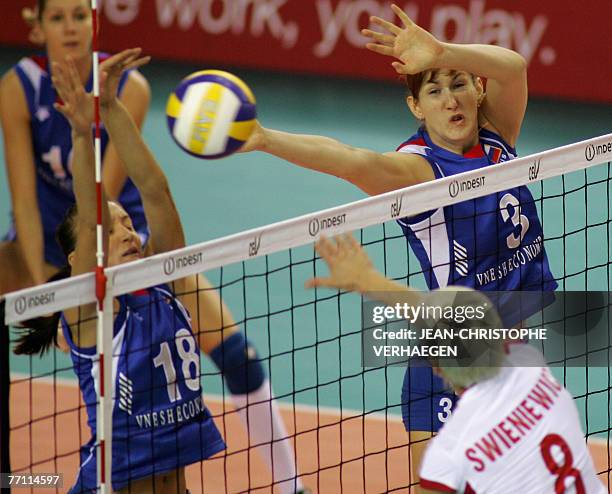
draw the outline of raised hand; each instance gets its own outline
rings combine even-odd
[[[391,63],[396,72],[403,75],[419,73],[437,67],[437,63],[444,50],[444,45],[431,34],[417,25],[397,5],[392,5],[393,10],[404,26],[399,27],[379,17],[372,17],[370,21],[386,30],[389,34],[376,32],[364,28],[361,33],[375,41],[365,45],[368,49],[380,54],[397,58],[402,62]]]
[[[140,57],[141,52],[141,48],[131,48],[123,51],[110,57],[100,64],[100,106],[108,106],[116,100],[117,91],[121,76],[125,71],[137,68],[149,62],[151,58],[150,56]]]
[[[54,104],[55,109],[62,113],[68,120],[74,132],[78,134],[91,134],[91,130],[94,114],[93,97],[85,91],[74,62],[71,58],[67,58],[64,63],[53,62],[52,67],[53,72],[52,79],[53,84],[62,102]]]
[[[364,250],[351,234],[345,234],[330,240],[323,237],[315,244],[315,249],[328,266],[330,273],[328,278],[318,277],[306,281],[306,288],[323,287],[335,288],[344,290],[362,292],[367,291],[366,281],[371,274],[375,272],[371,261]]]

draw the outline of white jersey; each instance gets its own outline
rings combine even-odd
[[[561,492],[574,494],[606,494],[606,490],[596,474],[581,428],[577,410],[571,396],[554,378],[547,367],[508,367],[502,368],[498,376],[468,388],[460,398],[451,418],[431,442],[425,454],[420,472],[422,487],[445,492],[513,494],[553,494]],[[527,345],[514,344],[507,358],[514,365],[519,365],[524,357],[533,363],[539,351]]]

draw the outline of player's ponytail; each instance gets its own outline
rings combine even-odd
[[[18,338],[14,353],[19,355],[23,354],[27,355],[40,354],[41,357],[49,348],[53,344],[57,344],[57,332],[61,313],[57,312],[50,316],[40,317],[28,320],[23,323],[23,329],[19,330],[21,334]],[[50,278],[47,282],[57,281],[69,277],[71,272],[70,266],[67,266]]]
[[[50,316],[35,318],[24,322],[19,339],[13,353],[30,355],[37,354],[43,355],[48,350],[52,344],[57,344],[57,334],[61,313],[57,312]],[[67,260],[69,254],[74,251],[76,245],[75,222],[78,212],[75,204],[67,212],[62,222],[57,230],[56,239],[60,245]],[[64,268],[49,279],[48,282],[56,281],[70,277],[71,273],[71,268],[68,262]]]

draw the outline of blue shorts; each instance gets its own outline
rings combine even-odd
[[[449,418],[458,398],[440,377],[434,374],[431,367],[427,362],[421,364],[407,367],[402,388],[402,418],[407,431],[418,431],[437,432]]]

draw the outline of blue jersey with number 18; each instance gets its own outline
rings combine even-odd
[[[429,288],[433,289],[450,285],[461,285],[484,291],[507,291],[520,290],[553,291],[557,285],[551,272],[544,247],[543,234],[534,199],[525,185],[437,209],[409,218],[404,218],[398,221],[422,267]],[[482,128],[479,133],[479,143],[462,156],[435,145],[424,128],[398,148],[398,152],[419,154],[429,162],[437,179],[479,169],[515,158],[517,152],[498,135]],[[449,194],[454,197],[469,189],[486,187],[486,174],[469,181],[455,180],[449,186]]]
[[[118,297],[120,308],[114,322],[113,355],[112,367],[114,383],[113,398],[113,453],[112,486],[115,491],[123,488],[131,481],[170,471],[207,458],[224,449],[225,444],[202,400],[200,381],[200,351],[192,332],[188,314],[167,286],[163,285]],[[96,452],[95,447],[96,429],[97,377],[99,373],[99,362],[95,347],[82,348],[75,345],[71,329],[62,317],[63,332],[70,347],[74,367],[87,409],[92,438],[81,450],[81,464],[76,484],[70,493],[89,492],[96,489]]]

